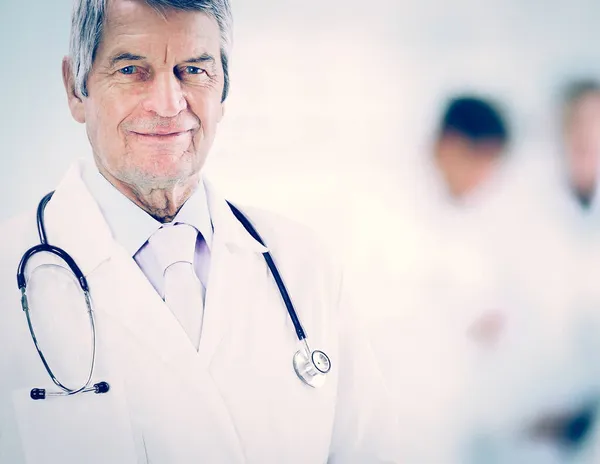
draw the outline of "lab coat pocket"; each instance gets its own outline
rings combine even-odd
[[[71,396],[50,397],[43,400],[31,400],[29,389],[14,391],[12,396],[23,453],[26,464],[76,463],[97,464],[138,464],[135,442],[123,390],[112,384],[110,391],[104,394],[87,393]]]

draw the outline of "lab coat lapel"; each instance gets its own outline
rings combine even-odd
[[[153,351],[163,363],[188,369],[196,363],[197,354],[193,348],[183,330],[167,306],[154,289],[135,262],[122,247],[115,243],[110,261],[104,264],[89,278],[93,300],[98,310],[102,310],[125,327],[137,341]]]
[[[55,192],[54,196],[48,204],[45,217],[49,242],[62,248],[70,254],[88,279],[93,303],[97,310],[104,311],[124,324],[140,342],[150,342],[154,349],[163,361],[170,362],[183,356],[191,357],[194,353],[186,338],[179,335],[182,331],[172,314],[153,288],[135,262],[120,245],[115,242],[98,206],[81,179],[81,164],[78,163],[71,168]],[[122,284],[122,291],[118,291]]]
[[[205,317],[199,353],[195,352],[177,321],[134,261],[119,244],[115,242],[98,206],[81,179],[82,163],[77,163],[68,172],[48,204],[45,218],[49,241],[69,252],[88,278],[94,304],[125,326],[140,343],[147,343],[163,362],[189,367],[193,364],[207,366],[224,336],[228,332],[232,316],[240,305],[246,306],[256,293],[260,281],[268,277],[262,256],[268,249],[253,239],[235,217],[224,198],[209,182],[205,181],[208,202],[214,229],[211,268],[205,306]]]
[[[158,375],[174,376],[178,382],[194,389],[193,404],[188,405],[191,410],[199,409],[199,420],[194,422],[201,449],[206,450],[207,462],[243,462],[243,456],[238,436],[228,410],[208,370],[202,367],[199,356],[188,340],[187,336],[170,311],[156,292],[137,265],[122,248],[117,247],[110,261],[104,264],[96,271],[99,279],[91,279],[90,285],[94,285],[94,291],[103,301],[95,301],[99,309],[106,312],[112,320],[124,326],[136,343],[143,347],[148,356],[154,358]],[[149,455],[152,456],[152,444],[148,444]],[[177,395],[177,391],[172,391],[173,395]],[[111,280],[104,277],[112,276]]]
[[[155,368],[163,375],[173,375],[180,381],[197,388],[197,404],[204,417],[197,423],[199,439],[210,452],[209,462],[242,462],[243,456],[240,443],[228,410],[207,370],[202,368],[201,358],[168,308],[148,281],[131,256],[115,242],[98,206],[81,179],[81,165],[74,165],[64,178],[47,207],[46,220],[49,241],[69,252],[87,277],[90,287],[93,305],[100,321],[104,318],[125,328],[130,335],[127,339],[144,347],[144,351],[161,363]],[[219,320],[214,328],[208,325],[207,332],[220,331],[224,321]],[[221,340],[216,333],[211,340]]]
[[[207,368],[217,351],[221,342],[230,329],[237,312],[260,300],[259,295],[262,285],[267,277],[266,267],[262,254],[269,250],[252,238],[235,217],[225,199],[212,184],[204,180],[214,232],[210,274],[206,297],[203,334],[201,338],[199,352],[201,361]]]
[[[63,249],[69,253],[86,276],[90,274],[97,266],[110,257],[113,247],[113,241],[111,232],[98,206],[84,184],[81,178],[82,164],[76,163],[70,168],[57,188],[45,211],[44,220],[49,243]]]

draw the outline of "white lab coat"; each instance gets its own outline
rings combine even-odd
[[[520,462],[548,464],[594,462],[585,459],[590,440],[575,446],[566,446],[560,441],[533,439],[531,435],[536,423],[553,415],[574,413],[594,400],[597,395],[597,382],[594,378],[593,353],[589,344],[590,328],[583,313],[582,277],[585,273],[585,245],[575,227],[578,218],[569,207],[566,189],[558,182],[551,182],[550,151],[528,146],[507,173],[498,195],[487,205],[479,225],[485,251],[492,257],[492,263],[497,270],[499,306],[504,313],[502,334],[493,350],[481,350],[474,359],[472,388],[473,416],[469,431],[469,462],[509,463]]]
[[[325,386],[315,390],[301,383],[292,369],[292,356],[299,347],[295,332],[262,255],[265,248],[249,236],[232,214],[225,201],[209,183],[206,190],[215,231],[201,345],[196,353],[181,327],[130,256],[113,239],[97,205],[81,181],[79,164],[69,171],[46,208],[45,219],[49,242],[68,251],[88,278],[95,310],[98,344],[94,381],[105,380],[112,386],[107,395],[86,394],[34,402],[26,397],[32,387],[53,387],[33,345],[21,307],[15,278],[17,266],[24,250],[38,243],[34,211],[5,225],[0,234],[0,463],[107,463],[254,463],[393,462],[393,419],[387,415],[385,391],[369,349],[341,297],[341,273],[305,230],[283,219],[257,210],[243,209],[267,243],[285,281],[312,348],[327,352],[333,364]],[[45,253],[32,260],[27,274],[38,268],[49,272],[36,284],[41,296],[29,298],[33,315],[35,301],[52,310],[36,317],[51,364],[71,386],[78,382],[86,371],[89,330],[84,316],[62,317],[61,309],[78,304],[73,298],[76,287],[54,279],[61,269],[42,265],[58,261]]]
[[[402,432],[399,436],[401,458],[399,462],[425,464],[457,464],[467,462],[465,448],[470,424],[473,376],[473,345],[468,338],[469,325],[478,317],[496,308],[482,304],[494,299],[489,294],[494,281],[485,258],[473,240],[466,237],[470,230],[465,223],[469,213],[452,214],[458,207],[449,203],[438,179],[429,177],[435,173],[430,165],[412,175],[419,181],[414,189],[400,182],[382,192],[383,181],[379,181],[377,194],[362,192],[355,201],[354,236],[350,238],[348,247],[349,261],[348,276],[358,307],[369,308],[371,316],[369,329],[373,335],[373,344],[376,355],[380,361]]]
[[[576,409],[594,397],[595,383],[590,359],[595,352],[581,340],[582,321],[576,299],[579,290],[576,240],[553,208],[542,204],[549,199],[527,183],[516,190],[511,171],[502,172],[481,196],[462,206],[451,205],[430,169],[424,169],[418,179],[418,188],[395,187],[377,201],[371,197],[357,206],[356,237],[349,248],[356,259],[349,270],[362,285],[353,285],[363,306],[371,302],[374,314],[372,328],[375,352],[380,359],[402,430],[402,462],[439,464],[581,463],[585,453],[560,449],[557,444],[530,440],[527,430],[544,415]],[[588,326],[588,338],[593,340],[593,330]]]

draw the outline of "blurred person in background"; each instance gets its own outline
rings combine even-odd
[[[495,104],[480,98],[464,96],[451,99],[442,116],[433,152],[438,176],[432,173],[428,184],[431,215],[424,224],[432,236],[434,255],[417,288],[420,293],[429,293],[429,301],[422,299],[422,308],[429,308],[429,319],[422,329],[431,332],[434,325],[438,325],[439,363],[444,355],[453,368],[441,370],[448,375],[436,383],[446,394],[450,385],[455,390],[445,397],[445,410],[456,414],[445,423],[455,428],[454,442],[444,444],[454,462],[542,464],[588,462],[596,420],[596,385],[589,340],[580,308],[581,246],[569,228],[559,224],[566,219],[551,208],[539,207],[550,200],[531,190],[519,190],[507,169],[510,140],[507,124]],[[527,215],[521,216],[521,206],[515,203],[527,203]],[[460,382],[448,378],[459,373],[464,377]],[[576,185],[584,185],[585,176],[578,175]]]
[[[355,204],[356,215],[347,254],[349,262],[349,288],[354,288],[357,308],[371,314],[369,330],[390,391],[403,434],[399,439],[403,463],[464,463],[469,458],[473,425],[472,400],[475,372],[472,366],[479,350],[494,344],[503,323],[497,309],[503,296],[489,254],[482,247],[481,212],[487,210],[486,201],[508,151],[510,134],[503,116],[492,104],[480,98],[460,95],[449,99],[440,110],[439,121],[431,125],[434,135],[429,143],[430,149],[422,154],[410,182],[398,183],[396,191],[375,202],[363,194]]]
[[[528,134],[527,140],[529,144],[521,143],[520,162],[515,164],[516,170],[512,175],[511,187],[512,199],[519,202],[519,214],[523,220],[534,215],[556,220],[554,227],[564,228],[566,232],[574,234],[577,240],[581,239],[595,222],[596,214],[591,214],[599,207],[596,199],[598,192],[597,186],[600,169],[600,81],[590,76],[568,80],[560,89],[554,105],[550,123],[541,134]],[[532,226],[539,221],[530,221]]]
[[[450,99],[442,113],[429,156],[422,157],[415,185],[399,187],[397,196],[385,199],[381,204],[359,204],[354,237],[349,250],[358,307],[373,314],[370,332],[390,390],[403,433],[401,440],[404,463],[515,463],[540,464],[588,462],[595,422],[595,401],[594,368],[590,368],[594,343],[577,308],[576,262],[571,239],[546,212],[528,208],[542,200],[530,190],[518,190],[502,168],[509,156],[510,134],[505,119],[492,103],[475,97],[460,96]],[[526,216],[515,213],[519,201],[528,204]]]
[[[592,207],[597,189],[600,154],[600,84],[593,79],[574,81],[567,89],[564,96],[563,117],[565,171],[569,188],[581,209],[588,210]]]
[[[600,352],[598,314],[600,303],[594,269],[598,265],[600,254],[592,253],[598,241],[588,219],[594,206],[598,169],[600,113],[598,86],[593,80],[572,82],[565,93],[560,114],[562,143],[551,148],[546,144],[553,141],[552,133],[544,133],[537,145],[520,144],[515,171],[505,178],[499,195],[482,225],[488,238],[484,248],[490,255],[508,299],[501,318],[503,332],[494,351],[482,352],[474,364],[473,403],[479,405],[474,407],[469,438],[469,462],[526,463],[585,463],[600,462],[597,416],[599,376],[597,353]],[[487,322],[478,329],[485,334],[491,325]]]
[[[506,150],[508,139],[508,134],[505,122],[497,109],[489,102],[481,98],[466,96],[460,96],[451,100],[444,112],[440,126],[439,133],[435,142],[434,153],[435,162],[445,184],[447,193],[455,200],[460,200],[467,197],[485,184],[494,173]]]
[[[572,233],[574,254],[578,271],[570,281],[570,285],[577,289],[576,300],[580,317],[580,343],[585,346],[590,373],[593,377],[590,383],[594,393],[595,402],[590,405],[588,413],[594,420],[588,434],[584,438],[586,450],[586,462],[600,462],[600,430],[597,424],[598,405],[600,396],[600,361],[597,356],[600,351],[600,287],[598,280],[600,265],[600,206],[598,184],[600,169],[600,80],[591,77],[572,80],[566,87],[563,93],[561,118],[562,130],[562,144],[561,148],[563,173],[562,182],[563,188],[559,191],[564,195],[564,185],[567,184],[569,195],[563,203],[566,213],[564,226]]]

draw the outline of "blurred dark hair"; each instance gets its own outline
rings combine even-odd
[[[442,117],[440,131],[440,138],[446,135],[453,134],[457,134],[468,139],[474,143],[486,142],[490,141],[499,142],[505,146],[508,142],[509,136],[507,127],[503,118],[498,109],[490,102],[474,96],[459,96],[451,99],[447,104]]]

